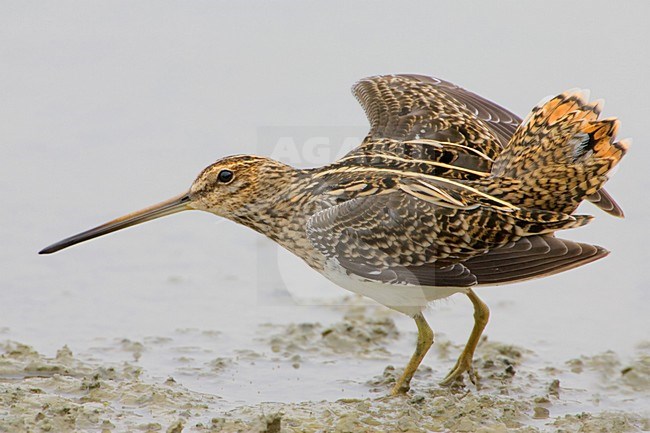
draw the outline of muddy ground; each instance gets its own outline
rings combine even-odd
[[[139,365],[140,355],[162,341],[172,341],[173,337],[141,341],[117,340],[109,343],[110,349],[131,354],[129,361],[113,362],[85,356],[80,358],[64,346],[52,357],[42,355],[27,344],[5,340],[0,346],[0,432],[134,431],[139,432],[423,432],[633,432],[650,431],[650,342],[639,342],[636,354],[627,360],[612,352],[585,355],[559,362],[550,362],[535,355],[534,348],[517,347],[484,339],[477,352],[475,365],[481,380],[478,388],[468,383],[451,388],[440,388],[436,383],[443,375],[429,366],[439,363],[450,366],[461,347],[440,337],[413,381],[413,390],[406,396],[392,398],[385,396],[403,366],[391,361],[391,343],[399,339],[414,340],[415,335],[400,335],[390,314],[369,313],[367,306],[346,307],[340,321],[326,326],[318,323],[268,324],[259,326],[255,342],[241,342],[242,349],[235,355],[215,357],[202,365],[194,365],[187,359],[188,367],[177,370],[180,377],[194,372],[214,380],[226,381],[241,368],[270,360],[278,365],[299,369],[309,366],[326,377],[328,365],[352,359],[385,360],[384,374],[369,375],[361,386],[368,396],[325,401],[274,402],[250,404],[228,401],[218,395],[189,389],[173,376],[165,378],[153,376]],[[277,380],[278,395],[282,394],[282,381]]]

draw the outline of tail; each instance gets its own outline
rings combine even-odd
[[[598,119],[603,106],[601,101],[588,103],[586,91],[567,91],[535,107],[519,127],[511,139],[509,146],[500,154],[493,165],[491,173],[491,185],[485,185],[491,194],[522,207],[571,214],[584,198],[599,197],[601,188],[608,179],[607,175],[628,150],[629,140],[614,141],[620,122],[615,118]]]

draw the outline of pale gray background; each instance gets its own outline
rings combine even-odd
[[[272,155],[274,143],[258,142],[258,128],[271,126],[290,132],[306,125],[335,136],[339,126],[364,134],[367,121],[348,89],[359,78],[375,74],[411,72],[433,75],[458,83],[523,115],[543,97],[577,86],[591,89],[593,98],[607,98],[605,113],[622,119],[621,137],[634,137],[633,147],[607,188],[627,212],[625,221],[613,218],[586,204],[581,210],[598,216],[590,226],[567,233],[566,237],[600,244],[614,251],[610,257],[589,266],[545,280],[479,291],[494,312],[487,332],[490,338],[525,345],[553,359],[613,349],[629,354],[638,342],[649,339],[648,241],[650,142],[648,114],[650,62],[648,25],[650,2],[640,1],[311,2],[123,1],[0,1],[0,189],[2,193],[0,253],[0,337],[19,340],[49,354],[66,343],[76,352],[87,350],[96,337],[137,339],[188,327],[222,330],[230,346],[246,347],[259,322],[336,321],[341,313],[328,307],[291,305],[279,280],[260,287],[255,271],[258,252],[275,247],[248,229],[200,212],[181,214],[48,256],[35,255],[45,245],[114,217],[185,191],[201,168],[227,154],[253,152]],[[428,314],[433,327],[460,343],[471,326],[470,306],[463,298],[437,306]],[[311,288],[304,302],[316,295],[340,297],[344,292],[286,256],[279,266],[286,284]],[[411,321],[398,318],[399,329],[414,331]],[[273,292],[284,306],[272,306]],[[308,375],[303,369],[287,374]]]

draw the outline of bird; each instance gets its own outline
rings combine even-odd
[[[276,242],[334,283],[415,319],[418,332],[416,348],[400,377],[395,380],[390,393],[396,395],[408,393],[413,376],[433,343],[434,334],[423,313],[432,302],[456,294],[466,294],[474,307],[474,326],[458,360],[440,383],[444,387],[463,382],[465,375],[476,385],[478,378],[471,362],[491,312],[477,295],[474,288],[519,282],[563,272],[605,257],[610,252],[602,247],[555,237],[558,231],[585,226],[593,217],[574,213],[579,204],[586,199],[613,216],[623,217],[623,211],[602,185],[629,148],[630,140],[616,140],[619,121],[615,118],[600,118],[603,101],[589,102],[588,92],[574,88],[542,101],[523,120],[503,107],[450,82],[424,75],[402,74],[364,77],[351,88],[370,122],[370,131],[360,145],[336,161],[322,167],[299,169],[264,156],[236,155],[222,158],[202,170],[186,192],[166,201],[116,219],[41,249],[40,254],[49,254],[99,236],[185,210],[205,211],[249,227]]]

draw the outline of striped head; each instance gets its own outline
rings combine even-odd
[[[53,244],[40,251],[41,254],[49,254],[79,243],[119,230],[168,215],[187,210],[203,210],[236,221],[261,231],[272,208],[279,202],[287,201],[282,199],[289,197],[294,190],[292,186],[298,171],[289,166],[269,158],[247,155],[237,155],[220,159],[205,169],[200,173],[187,192],[166,201],[121,217]]]
[[[296,171],[292,167],[269,158],[249,155],[236,155],[223,158],[217,161],[203,170],[193,183],[189,191],[190,201],[187,205],[194,209],[206,211],[224,217],[236,220],[240,217],[247,217],[270,206],[290,191],[293,179]]]

